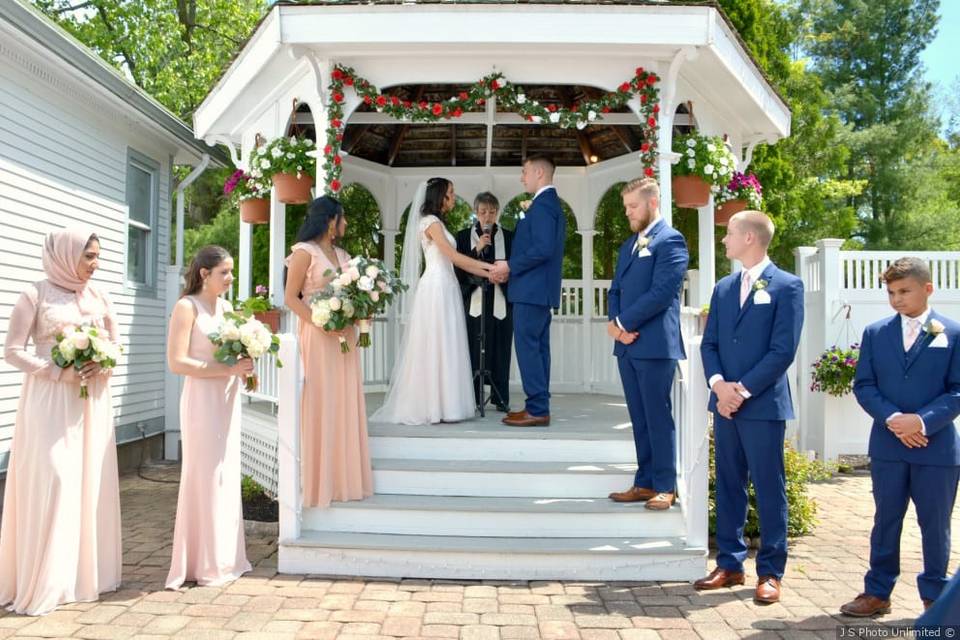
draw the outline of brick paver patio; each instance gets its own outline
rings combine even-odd
[[[0,638],[65,637],[113,640],[132,638],[188,638],[192,640],[243,638],[295,638],[329,640],[383,640],[406,638],[473,640],[623,640],[759,638],[837,638],[836,626],[855,622],[837,615],[838,606],[859,592],[867,563],[872,509],[868,475],[842,476],[811,488],[820,505],[820,523],[814,535],[792,542],[782,603],[761,607],[752,602],[753,561],[748,564],[748,584],[744,588],[699,594],[688,583],[478,582],[373,579],[361,580],[276,574],[276,541],[248,536],[248,553],[256,570],[224,588],[194,587],[177,593],[162,590],[168,565],[177,491],[176,483],[157,484],[129,474],[121,482],[124,529],[124,584],[119,592],[106,595],[101,602],[69,605],[41,619],[0,612]],[[921,565],[919,530],[911,507],[902,542],[903,576],[893,595],[893,613],[881,619],[883,624],[909,624],[921,608],[914,582]],[[151,469],[148,475],[175,481],[177,469]],[[960,519],[955,511],[953,568],[960,564],[956,535],[960,532]]]

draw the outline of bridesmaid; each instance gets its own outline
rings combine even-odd
[[[368,447],[366,413],[358,349],[354,347],[357,337],[355,327],[349,327],[343,331],[326,331],[313,325],[308,303],[311,296],[325,287],[331,278],[323,275],[326,270],[334,270],[348,263],[350,257],[343,249],[334,246],[335,239],[343,236],[346,226],[343,208],[335,198],[324,196],[312,201],[287,261],[288,270],[284,303],[299,317],[299,345],[304,371],[304,386],[301,396],[301,452],[303,504],[308,507],[327,507],[333,501],[360,500],[373,494],[373,481]],[[352,348],[348,353],[342,354],[337,337],[343,334]]]
[[[4,498],[0,545],[0,604],[20,614],[38,615],[50,612],[62,603],[95,601],[102,592],[117,590],[121,580],[122,557],[119,490],[112,401],[108,371],[91,362],[80,371],[59,368],[49,358],[56,334],[68,325],[92,324],[103,330],[113,342],[119,339],[118,326],[108,295],[88,283],[98,267],[100,245],[98,237],[88,229],[68,228],[51,232],[45,239],[41,261],[47,278],[29,287],[18,299],[9,321],[4,354],[5,361],[25,373],[18,406]],[[86,380],[89,398],[80,399],[80,380]],[[31,351],[26,348],[30,339],[36,347]]]
[[[252,360],[244,358],[232,367],[214,360],[214,346],[207,336],[217,329],[224,313],[232,310],[230,303],[220,297],[233,283],[233,260],[224,248],[207,245],[198,251],[187,271],[185,288],[171,315],[167,344],[168,366],[173,373],[185,376],[180,405],[180,425],[183,456],[171,564],[166,583],[167,589],[178,589],[185,581],[194,581],[199,585],[222,585],[251,570],[246,554],[241,499],[241,425],[240,398],[241,378],[253,371]]]

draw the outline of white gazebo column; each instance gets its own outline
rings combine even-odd
[[[672,166],[675,155],[672,151],[672,127],[673,115],[661,112],[660,127],[658,134],[658,145],[659,151],[657,163],[657,168],[659,176],[660,198],[660,214],[668,224],[672,224]]]
[[[594,238],[596,231],[592,229],[581,229],[577,231],[582,237],[582,262],[583,306],[582,318],[583,322],[583,340],[582,351],[584,355],[583,372],[584,370],[583,389],[588,392],[592,390],[593,366],[593,351],[591,347],[592,331],[592,321],[594,317],[594,303],[595,299],[593,265],[594,255]]]
[[[252,290],[252,225],[241,220],[239,232],[239,239],[238,274],[239,278],[238,289],[238,300],[244,300],[250,297]]]
[[[692,302],[699,307],[705,304],[709,303],[716,280],[715,273],[715,234],[714,211],[714,200],[712,194],[706,206],[698,208],[698,225],[699,235],[698,258],[699,264],[697,294],[699,299]]]
[[[270,302],[277,307],[282,307],[284,302],[283,271],[286,254],[285,239],[285,214],[286,206],[276,197],[276,189],[272,189],[270,201],[270,224],[269,261],[269,288]]]

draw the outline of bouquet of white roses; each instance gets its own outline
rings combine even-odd
[[[351,259],[346,267],[335,272],[328,270],[324,275],[328,277],[335,276],[330,284],[335,296],[342,300],[349,300],[354,310],[359,330],[358,346],[365,348],[371,345],[370,336],[373,316],[385,311],[397,293],[407,288],[396,272],[386,267],[383,261],[363,256],[356,256]]]
[[[55,336],[56,343],[52,349],[51,355],[55,364],[61,368],[66,368],[72,366],[79,372],[88,362],[96,362],[104,369],[110,369],[115,367],[122,352],[122,346],[100,336],[100,330],[90,325],[68,326]],[[87,398],[89,394],[85,380],[81,381],[80,398]]]
[[[214,356],[217,361],[232,366],[241,358],[246,357],[255,360],[267,353],[278,354],[280,345],[279,337],[274,334],[262,323],[256,319],[232,312],[226,312],[217,331],[207,336],[216,346]],[[246,391],[255,391],[258,385],[258,377],[252,373],[245,380]],[[276,367],[282,367],[281,361],[276,358]]]
[[[356,320],[356,310],[352,301],[333,286],[329,285],[312,297],[309,304],[313,324],[327,331],[341,331],[348,326],[354,324]],[[341,335],[338,338],[342,353],[348,353],[350,349],[345,337]]]

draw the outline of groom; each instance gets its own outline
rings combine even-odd
[[[552,183],[555,167],[551,158],[541,155],[531,155],[523,163],[520,180],[526,191],[534,194],[532,202],[516,227],[510,261],[498,261],[490,277],[500,281],[510,278],[508,300],[513,303],[514,341],[526,402],[523,410],[509,413],[502,423],[512,426],[521,427],[550,426],[549,398],[550,354],[549,336],[552,308],[559,307],[566,222],[556,190]]]

